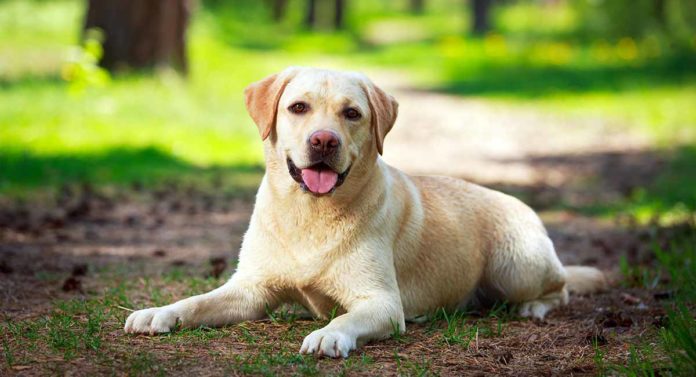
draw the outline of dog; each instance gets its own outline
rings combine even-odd
[[[424,317],[440,308],[458,309],[473,301],[503,301],[518,305],[520,316],[543,319],[547,312],[568,302],[568,291],[584,294],[601,290],[607,285],[603,273],[595,268],[562,266],[542,222],[533,210],[515,198],[462,180],[446,177],[417,177],[408,175],[386,164],[381,158],[384,140],[396,121],[399,103],[362,74],[298,67],[292,67],[250,85],[245,91],[245,102],[264,142],[266,171],[257,194],[255,206],[240,250],[238,268],[227,283],[215,290],[165,306],[135,311],[126,320],[125,333],[166,333],[178,327],[219,326],[266,317],[267,311],[289,302],[298,302],[318,318],[332,318],[328,325],[307,335],[300,348],[301,353],[343,358],[365,342],[389,337],[394,331],[405,332],[405,320]]]

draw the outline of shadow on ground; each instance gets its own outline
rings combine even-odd
[[[10,76],[5,76],[0,73],[0,90],[11,90],[21,88],[42,87],[46,85],[68,85],[57,73],[49,72],[51,73],[28,73],[20,75]]]
[[[501,65],[490,64],[483,67],[472,68],[462,64],[453,64],[446,74],[448,84],[435,89],[442,92],[463,95],[500,95],[524,97],[535,97],[558,93],[603,92],[619,92],[634,89],[668,85],[682,85],[687,82],[693,82],[696,77],[692,68],[696,62],[696,54],[684,54],[639,64],[627,64],[615,66],[595,65],[585,67],[563,66],[535,66],[527,64]]]
[[[137,187],[151,187],[168,182],[189,182],[203,188],[226,191],[248,196],[254,193],[264,168],[259,165],[239,165],[202,167],[187,162],[158,149],[152,148],[133,149],[129,148],[114,148],[108,150],[90,153],[68,154],[38,154],[22,151],[0,151],[0,192],[16,193],[34,189],[53,189],[72,184],[88,184],[94,186],[114,185],[118,186],[131,185]]]
[[[640,207],[657,215],[678,207],[691,212],[696,210],[696,146],[684,145],[667,151],[661,150],[651,150],[616,152],[609,152],[532,156],[521,159],[502,160],[501,163],[522,163],[530,165],[536,173],[536,183],[531,185],[518,185],[505,182],[490,184],[488,186],[518,197],[537,210],[564,209],[575,211],[587,215],[611,216]]]

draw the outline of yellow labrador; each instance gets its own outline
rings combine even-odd
[[[169,333],[179,323],[184,327],[216,326],[263,318],[267,309],[288,302],[299,302],[318,317],[326,317],[338,307],[338,314],[327,326],[306,336],[299,352],[342,358],[366,341],[388,337],[395,327],[404,332],[405,320],[426,315],[441,307],[455,309],[474,299],[501,300],[519,304],[520,315],[543,318],[549,310],[568,302],[568,291],[587,293],[602,289],[606,283],[602,272],[590,267],[563,267],[544,227],[534,211],[515,198],[461,180],[444,177],[411,177],[380,160],[384,139],[396,120],[398,103],[361,74],[293,67],[248,86],[245,92],[247,107],[264,140],[266,172],[258,192],[254,211],[240,251],[238,269],[225,285],[208,293],[188,298],[167,306],[136,311],[129,316],[124,327],[127,333]]]

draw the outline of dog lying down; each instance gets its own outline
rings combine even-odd
[[[125,322],[126,333],[166,333],[177,327],[218,326],[266,317],[266,310],[288,302],[298,302],[319,318],[327,318],[335,307],[338,315],[325,327],[310,333],[304,340],[299,352],[334,357],[347,357],[350,351],[367,341],[389,337],[395,327],[404,332],[406,320],[421,317],[440,308],[457,309],[473,299],[498,300],[518,304],[521,316],[541,319],[551,310],[568,302],[568,292],[589,293],[605,288],[605,277],[597,268],[562,266],[542,223],[533,210],[511,196],[451,177],[412,177],[382,162],[383,143],[397,116],[397,101],[359,73],[292,67],[252,84],[245,90],[246,106],[264,141],[266,172],[259,189],[253,213],[240,250],[238,268],[229,281],[215,290],[165,306],[136,311]]]

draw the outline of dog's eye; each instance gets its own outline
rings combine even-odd
[[[356,109],[352,108],[349,108],[344,110],[344,116],[349,120],[357,120],[361,118],[361,116],[360,112]]]
[[[292,113],[298,114],[301,114],[307,112],[309,107],[306,103],[302,102],[298,102],[293,104],[288,108]]]

